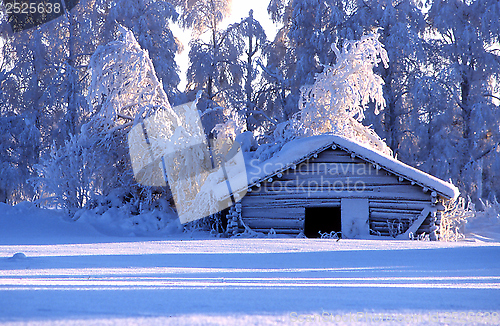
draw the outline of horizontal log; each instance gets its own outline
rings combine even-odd
[[[278,229],[287,228],[291,228],[296,229],[303,228],[304,224],[304,220],[294,219],[270,218],[242,218],[244,223],[249,227],[253,229],[256,228],[280,228]]]
[[[394,188],[390,186],[365,187],[364,190],[352,188],[347,189],[343,188],[326,188],[320,187],[316,188],[288,187],[279,190],[270,188],[263,186],[247,194],[247,196],[265,195],[266,196],[285,195],[291,198],[364,198],[375,199],[408,200],[430,201],[430,196],[418,191],[408,191],[400,187]]]
[[[407,220],[403,220],[385,219],[370,219],[369,222],[372,223],[376,223],[382,225],[387,225],[388,222],[394,223],[398,223],[400,222],[404,224],[410,225],[414,223],[414,221]]]
[[[272,218],[293,219],[297,219],[304,218],[305,212],[304,208],[299,207],[293,208],[273,208],[273,209],[258,207],[253,207],[243,206],[242,209],[242,217],[247,218]]]
[[[416,214],[416,215],[420,214],[422,210],[412,210],[406,209],[386,208],[370,208],[370,212],[381,213],[389,213],[408,214]]]
[[[356,185],[357,188],[389,185],[414,188],[415,191],[422,191],[418,186],[412,186],[408,183],[400,182],[395,177],[389,176],[379,176],[371,175],[373,176],[353,175],[338,175],[326,174],[322,175],[314,174],[286,174],[281,178],[275,179],[271,182],[265,182],[265,186],[270,187],[279,188],[294,186],[298,185],[302,187],[311,187],[315,188],[319,186],[326,187],[352,187]]]
[[[273,228],[276,233],[279,234],[294,234],[296,235],[303,231],[300,229],[287,229]],[[252,228],[253,231],[262,233],[267,234],[270,232],[270,228]]]
[[[262,198],[266,201],[271,201],[283,199],[290,200],[308,200],[312,199],[325,200],[339,200],[342,198],[370,198],[370,205],[375,202],[397,202],[414,204],[419,206],[422,205],[426,208],[430,203],[430,197],[425,197],[424,199],[402,198],[397,198],[393,197],[387,198],[387,196],[398,195],[398,193],[388,193],[381,197],[379,192],[377,197],[371,196],[366,196],[366,194],[362,192],[346,192],[340,191],[338,192],[326,191],[314,192],[307,193],[303,192],[290,194],[285,192],[265,193],[267,192],[249,192],[242,200],[243,205],[248,198]]]
[[[414,221],[407,219],[370,219],[369,221],[370,223],[374,223],[382,225],[387,225],[388,222],[394,224],[401,223],[409,225],[411,225]]]
[[[380,234],[373,232],[371,232],[370,235],[374,236],[378,236],[386,238],[389,238],[389,236],[392,240],[393,236],[392,238],[388,233],[380,233]]]
[[[376,228],[372,228],[372,229],[374,232],[378,232],[383,236],[387,236],[394,237],[401,234],[405,234],[403,233],[405,232],[402,233],[397,233],[395,236],[391,235],[391,233],[387,230],[389,229],[381,230]],[[404,231],[404,228],[403,230]]]
[[[422,203],[421,201],[407,200],[402,201],[400,200],[395,200],[390,198],[384,199],[374,199],[370,200],[370,207],[384,207],[387,205],[396,206],[394,207],[401,206],[407,208],[414,208],[415,206],[419,208],[423,206],[427,206],[430,202],[430,195],[425,201],[429,203]]]
[[[381,236],[390,236],[390,234],[387,229],[381,230],[376,229],[372,229],[370,233],[370,234],[374,235],[378,235],[380,233]]]
[[[398,219],[407,220],[414,220],[418,218],[418,214],[406,214],[394,212],[394,213],[381,212],[383,213],[375,212],[370,212],[370,218],[373,219],[383,219],[394,220]]]
[[[402,224],[407,226],[407,227],[413,224],[414,222],[407,221],[389,220],[381,221],[383,220],[370,220],[370,225],[376,225],[382,227],[388,228],[388,226],[387,222],[393,223],[393,225],[401,222]]]
[[[340,199],[330,198],[317,198],[313,199],[309,198],[294,198],[274,196],[270,197],[271,196],[247,196],[242,199],[243,206],[253,206],[265,208],[270,209],[281,207],[287,207],[291,208],[300,207],[329,207],[340,206]]]
[[[369,228],[374,231],[376,231],[381,233],[385,233],[389,234],[389,231],[387,226],[373,225],[370,224]]]
[[[381,236],[393,238],[393,236],[391,236],[389,232],[382,232],[378,231],[381,234],[380,235]],[[376,233],[377,231],[373,230],[374,232],[370,232],[371,235],[379,235]],[[418,231],[420,232],[417,232],[416,236],[418,236],[422,234],[423,232]],[[425,232],[425,234],[430,234],[427,232]],[[438,231],[437,233],[439,234]]]
[[[376,199],[370,200],[369,204],[370,208],[388,208],[401,209],[422,210],[430,204],[430,199],[428,196],[424,201],[412,200],[397,200],[399,201],[390,200]]]
[[[343,191],[355,190],[359,192],[364,191],[413,193],[430,201],[430,195],[422,191],[420,187],[416,186],[411,186],[400,184],[384,184],[370,185],[365,182],[356,184],[355,180],[363,181],[360,179],[349,178],[350,182],[344,179],[347,182],[340,183],[335,183],[321,182],[321,178],[317,179],[311,179],[314,181],[306,180],[300,181],[299,183],[295,182],[278,182],[274,180],[273,182],[261,182],[259,187],[253,185],[251,193],[258,193],[263,191],[282,192],[295,192],[334,191],[338,192]],[[394,198],[386,198],[390,200]]]
[[[290,174],[313,174],[317,175],[320,174],[343,175],[363,175],[384,176],[388,176],[387,172],[373,168],[372,165],[365,163],[336,163],[328,162],[304,161],[306,162],[299,163],[296,167],[296,169],[291,169],[286,171],[283,175]]]
[[[370,221],[370,228],[376,227],[377,228],[383,228],[387,229],[389,228],[388,223],[387,221]],[[401,222],[403,225],[403,229],[405,230],[409,227],[410,223],[408,222],[401,221]],[[396,220],[394,224],[396,224],[398,223]]]
[[[397,214],[398,217],[402,215],[405,216],[417,216],[419,215],[421,211],[398,210],[397,209],[393,210],[379,211],[374,211],[370,210],[370,215],[371,217],[373,212],[374,213],[376,214],[372,216],[392,216],[393,214]]]
[[[345,151],[341,150],[333,150],[329,149],[331,150],[326,150],[320,153],[319,153],[317,158],[311,158],[312,161],[317,162],[350,162],[362,163],[366,162],[357,157],[353,158],[350,155],[350,154]]]

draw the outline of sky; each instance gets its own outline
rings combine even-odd
[[[270,0],[254,0],[250,1],[246,0],[232,0],[231,15],[224,20],[221,25],[221,28],[225,28],[230,24],[238,22],[243,18],[247,17],[250,9],[253,9],[254,13],[254,18],[259,21],[265,30],[268,39],[272,40],[277,32],[278,28],[271,20],[267,12],[267,7]],[[188,57],[189,49],[189,41],[191,38],[191,32],[188,30],[183,30],[173,23],[171,27],[174,36],[180,39],[185,49],[180,53],[176,55],[176,61],[180,68],[180,75],[181,81],[178,87],[180,91],[184,91],[186,84],[186,73],[189,63]]]

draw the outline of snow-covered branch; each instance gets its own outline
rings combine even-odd
[[[332,50],[336,53],[337,63],[333,66],[324,65],[324,70],[316,76],[315,84],[301,88],[301,98],[299,104],[301,111],[301,121],[308,135],[315,135],[328,132],[342,135],[360,140],[385,153],[392,153],[385,143],[371,129],[362,125],[359,121],[363,120],[368,103],[374,102],[376,114],[386,106],[382,87],[384,83],[382,78],[372,71],[381,61],[387,69],[389,59],[383,46],[378,39],[378,35],[373,33],[363,37],[358,41],[348,41],[341,52],[332,44]]]

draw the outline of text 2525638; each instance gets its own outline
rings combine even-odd
[[[61,5],[58,1],[53,3],[49,1],[45,2],[20,2],[14,1],[5,3],[5,9],[7,14],[49,14],[54,13],[58,14],[62,11]]]

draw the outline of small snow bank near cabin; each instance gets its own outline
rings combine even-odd
[[[170,206],[152,210],[146,210],[140,213],[135,214],[131,214],[130,208],[124,205],[118,205],[104,209],[100,207],[90,210],[85,209],[78,211],[75,217],[77,223],[90,225],[102,234],[112,236],[124,237],[135,236],[164,236],[183,233],[184,228],[180,223],[177,215]]]
[[[171,213],[170,219],[165,218],[165,213],[156,212],[155,216],[150,216],[153,212],[147,212],[130,218],[129,213],[119,208],[109,209],[102,215],[94,213],[90,210],[82,210],[77,214],[81,217],[76,221],[68,216],[63,210],[39,208],[30,202],[22,202],[14,206],[0,203],[0,245],[13,244],[46,244],[85,243],[118,241],[123,241],[129,237],[134,237],[138,236],[160,238],[169,237],[185,237],[189,234],[183,234],[183,228],[175,214]],[[162,227],[158,228],[161,223]]]
[[[486,200],[481,200],[483,208],[484,209],[480,211],[475,208],[473,204],[468,209],[472,216],[473,217],[468,218],[464,228],[466,237],[466,239],[471,239],[476,241],[491,242],[500,242],[500,204],[494,196],[490,201]]]
[[[64,213],[60,210],[45,209],[36,207],[33,203],[27,202],[22,202],[14,206],[11,206],[4,203],[0,203],[0,245],[13,244],[50,244],[79,242],[85,239],[94,239],[103,235],[88,223],[74,222]]]

